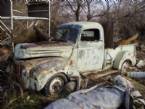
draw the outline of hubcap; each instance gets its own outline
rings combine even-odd
[[[128,62],[124,62],[124,64],[122,66],[122,71],[121,69],[122,73],[126,73],[129,69],[130,64]]]
[[[60,93],[62,90],[64,85],[64,81],[60,78],[58,77],[56,78],[55,78],[51,81],[49,89],[50,93],[53,94]]]

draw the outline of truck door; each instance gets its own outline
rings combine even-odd
[[[99,29],[86,29],[88,30],[84,30],[81,34],[81,38],[78,44],[78,69],[82,72],[96,70],[101,70],[103,65],[104,59],[104,38],[102,38],[103,35],[104,34],[100,33]]]

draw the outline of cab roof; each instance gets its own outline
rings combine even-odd
[[[62,26],[66,26],[70,25],[75,26],[79,26],[84,29],[97,28],[103,29],[101,28],[103,28],[102,25],[96,22],[69,22],[71,23],[67,23],[60,25]]]

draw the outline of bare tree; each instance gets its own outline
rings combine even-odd
[[[105,15],[106,14],[102,11],[105,10],[105,6],[103,1],[101,0],[84,0],[84,6],[81,8],[83,8],[82,12],[84,17],[87,17],[85,19],[88,21],[95,19],[96,19]]]
[[[105,38],[109,46],[111,47],[110,44],[112,44],[113,37],[114,35],[117,36],[117,35],[124,36],[130,36],[133,34],[134,34],[139,31],[143,31],[144,29],[145,21],[141,19],[145,18],[145,0],[104,0],[102,3],[102,0],[100,2],[96,2],[96,0],[62,0],[64,1],[52,0],[53,4],[51,8],[52,16],[52,21],[55,26],[61,23],[72,21],[78,21],[83,20],[92,21],[90,20],[97,21],[101,21],[101,22],[104,26],[105,30],[106,38]],[[51,29],[54,30],[56,29]]]
[[[90,20],[92,18],[91,11],[92,7],[91,9],[91,3],[94,1],[92,0],[86,0],[87,13],[87,20]]]
[[[83,7],[85,3],[84,0],[66,0],[65,3],[65,8],[69,9],[71,9],[67,11],[71,13],[72,12],[75,17],[76,22],[77,21],[81,20],[80,19],[81,12],[83,8],[81,7]]]

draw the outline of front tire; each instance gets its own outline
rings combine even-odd
[[[58,74],[54,76],[47,82],[47,83],[44,88],[44,92],[45,96],[51,95],[55,95],[55,94],[59,95],[62,91],[64,87],[68,80],[66,76],[63,74]]]

